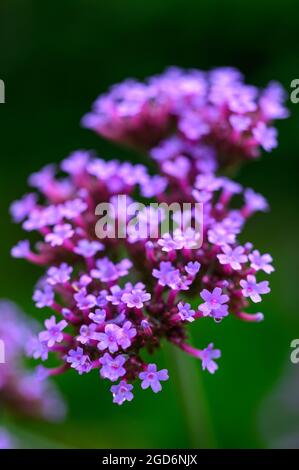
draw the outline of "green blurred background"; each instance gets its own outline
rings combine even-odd
[[[247,81],[263,87],[271,79],[280,80],[289,92],[291,79],[299,78],[298,2],[294,0],[253,0],[249,2],[214,0],[153,0],[146,2],[130,0],[63,0],[47,2],[38,0],[0,0],[0,77],[6,83],[6,104],[0,105],[1,133],[1,246],[0,296],[17,301],[28,313],[43,320],[44,314],[33,307],[31,299],[33,285],[41,272],[24,262],[10,259],[9,248],[23,236],[21,229],[11,223],[7,212],[10,202],[27,191],[26,180],[29,174],[50,162],[59,161],[75,148],[93,148],[106,157],[128,158],[134,161],[141,161],[141,156],[116,147],[78,126],[81,116],[90,109],[91,102],[110,85],[130,76],[140,78],[159,72],[169,65],[207,69],[215,66],[230,65],[238,67],[245,73]],[[263,324],[249,325],[228,317],[220,326],[206,320],[192,327],[192,341],[200,345],[213,341],[223,351],[219,370],[215,376],[203,374],[193,360],[176,355],[167,347],[154,360],[169,367],[172,379],[157,396],[149,391],[137,392],[135,401],[122,407],[113,406],[107,384],[99,379],[96,373],[81,377],[72,371],[57,380],[69,404],[69,416],[64,424],[54,425],[19,421],[10,422],[11,429],[18,434],[24,446],[41,447],[191,447],[200,445],[231,448],[277,446],[291,438],[294,445],[299,447],[299,402],[288,400],[289,392],[294,394],[299,367],[290,363],[290,340],[299,337],[298,286],[298,200],[299,106],[288,102],[292,118],[279,123],[280,145],[275,151],[244,167],[238,177],[240,181],[265,194],[272,207],[271,213],[256,216],[247,227],[243,241],[252,240],[260,250],[272,253],[275,259],[276,271],[272,276],[272,293],[264,299],[262,309],[266,317]],[[184,377],[184,384],[177,376],[177,362]],[[279,389],[284,383],[287,391],[281,398]]]

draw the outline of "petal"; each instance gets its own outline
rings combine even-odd
[[[168,372],[168,370],[167,369],[163,369],[161,370],[157,373],[158,379],[164,381],[169,379]]]
[[[157,367],[156,364],[149,364],[147,368],[147,371],[150,372],[155,372],[157,371]]]
[[[208,301],[210,299],[211,295],[211,293],[206,289],[205,289],[200,293],[200,297],[201,296],[203,300]]]
[[[151,387],[154,393],[157,393],[161,391],[162,389],[162,387],[159,381],[157,380],[153,380],[151,383]]]
[[[141,382],[141,387],[142,389],[146,389],[150,386],[150,382],[147,380],[143,380],[142,384]]]
[[[260,295],[256,292],[254,294],[253,292],[250,296],[251,300],[255,303],[257,303],[261,301],[262,300]]]

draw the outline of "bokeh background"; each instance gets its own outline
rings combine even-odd
[[[10,259],[10,247],[23,236],[21,230],[11,223],[8,213],[9,203],[27,191],[26,181],[29,174],[50,162],[59,161],[75,148],[95,148],[100,155],[141,161],[143,157],[116,147],[78,126],[80,118],[90,107],[92,101],[111,84],[130,76],[140,78],[159,72],[169,65],[207,69],[223,65],[237,66],[245,73],[247,81],[263,87],[271,79],[280,80],[289,93],[291,80],[299,77],[298,6],[296,0],[252,0],[248,3],[234,0],[162,0],[141,1],[135,0],[59,0],[48,2],[37,0],[0,0],[0,77],[6,83],[6,104],[0,105],[1,190],[0,297],[14,299],[32,316],[43,319],[44,315],[32,305],[31,297],[34,283],[40,274],[39,270],[22,261]],[[290,341],[299,337],[298,285],[298,198],[299,106],[288,102],[292,117],[279,123],[280,145],[275,151],[244,167],[238,177],[241,182],[255,188],[268,198],[272,208],[271,213],[258,215],[248,225],[244,241],[251,240],[264,252],[272,252],[277,270],[272,276],[272,292],[263,302],[264,324],[251,325],[229,318],[219,325],[201,321],[190,330],[194,342],[206,343],[213,340],[222,351],[221,367],[215,376],[201,373],[199,365],[165,347],[156,360],[169,368],[172,378],[157,397],[149,391],[137,393],[134,401],[121,407],[112,404],[107,384],[99,380],[96,373],[80,377],[73,371],[56,380],[70,405],[68,417],[64,424],[55,425],[5,418],[6,423],[25,447],[146,447],[150,448],[203,446],[224,448],[299,447],[299,366],[290,362]]]

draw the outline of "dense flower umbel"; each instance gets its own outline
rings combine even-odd
[[[267,203],[262,196],[249,189],[244,191],[244,200],[240,195],[244,189],[226,178],[216,177],[211,174],[151,176],[143,166],[99,159],[83,151],[78,151],[62,162],[61,169],[68,174],[55,177],[54,167],[48,166],[30,178],[30,184],[39,189],[40,196],[30,195],[12,205],[12,216],[18,222],[22,221],[25,231],[39,231],[41,238],[33,251],[28,241],[23,241],[11,250],[13,255],[47,267],[34,293],[37,308],[49,307],[53,312],[45,322],[45,328],[39,335],[31,354],[46,361],[49,352],[59,356],[60,365],[54,369],[40,368],[40,377],[61,373],[71,367],[81,374],[97,369],[101,377],[112,382],[113,402],[120,404],[133,399],[133,382],[140,379],[142,388],[149,388],[158,393],[169,374],[166,369],[159,370],[154,363],[146,364],[143,358],[143,350],[153,353],[165,339],[203,362],[202,367],[213,374],[217,368],[216,360],[221,353],[210,344],[204,349],[196,349],[187,344],[186,326],[200,318],[209,317],[218,322],[230,314],[247,321],[260,321],[263,317],[261,313],[246,313],[250,298],[256,303],[269,291],[268,282],[256,280],[261,270],[269,274],[272,270],[270,255],[262,255],[247,242],[244,246],[238,245],[237,238],[249,216],[258,210],[267,210]],[[185,232],[177,230],[160,238],[149,239],[131,231],[123,238],[107,238],[98,240],[95,234],[96,217],[95,208],[99,202],[108,201],[115,205],[115,197],[121,193],[134,201],[141,197],[159,201],[204,202],[204,224],[203,243],[200,248],[193,248],[198,234],[191,228]],[[239,209],[229,207],[234,194],[239,200]],[[139,222],[146,224],[145,212],[150,214],[147,210],[138,213]],[[116,222],[123,222],[124,213],[115,211]],[[195,215],[191,212],[187,216],[192,219]]]
[[[54,387],[49,381],[41,382],[38,378],[36,372],[25,367],[22,360],[27,345],[28,348],[34,347],[35,355],[37,354],[36,341],[34,338],[35,325],[29,324],[25,316],[12,302],[0,300],[0,338],[4,347],[4,361],[0,365],[0,406],[6,407],[15,414],[54,421],[61,419],[65,413],[65,406],[60,396]],[[40,354],[45,358],[47,354],[47,350],[39,345]],[[1,427],[0,429],[0,449],[1,447],[1,439],[4,439],[4,432],[1,436]]]
[[[182,167],[187,157],[196,158],[200,166],[207,163],[224,165],[231,164],[246,158],[255,158],[260,154],[260,147],[269,152],[276,146],[277,130],[270,126],[274,120],[286,118],[288,113],[283,104],[285,98],[283,90],[279,84],[272,82],[263,91],[244,83],[241,73],[234,68],[220,68],[207,72],[170,68],[160,75],[148,78],[145,83],[129,79],[112,87],[109,92],[100,96],[93,105],[93,110],[82,119],[83,126],[94,130],[106,138],[138,148],[150,149],[159,145],[153,154],[158,158],[175,157],[177,163]],[[159,144],[166,136],[171,139]]]

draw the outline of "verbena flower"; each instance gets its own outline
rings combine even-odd
[[[154,364],[148,364],[146,371],[142,372],[139,374],[139,378],[142,380],[141,385],[142,389],[146,389],[150,387],[154,393],[161,391],[162,387],[160,383],[161,381],[165,381],[168,380],[168,371],[165,369],[158,371],[157,370],[157,366]]]
[[[284,91],[278,83],[271,82],[265,89],[261,90],[254,86],[245,84],[241,72],[232,68],[220,68],[205,72],[197,70],[184,70],[172,67],[160,75],[149,77],[144,83],[133,80],[127,80],[113,87],[106,93],[98,97],[93,106],[91,112],[84,116],[82,124],[108,139],[138,148],[151,149],[152,156],[162,164],[165,173],[171,174],[179,173],[183,178],[186,172],[192,172],[196,166],[202,172],[213,171],[219,166],[230,165],[243,159],[258,157],[261,148],[270,152],[277,144],[277,130],[271,126],[274,120],[286,118],[289,114],[283,104],[286,97]]]
[[[21,202],[12,204],[12,212],[17,222],[22,218],[23,228],[29,232],[35,229],[39,234],[39,242],[32,249],[27,241],[12,249],[13,256],[24,258],[44,268],[33,297],[37,307],[51,309],[51,315],[45,322],[46,329],[36,337],[31,354],[45,362],[52,354],[59,358],[61,365],[53,369],[44,367],[39,369],[40,378],[65,372],[69,368],[76,370],[80,375],[97,370],[100,377],[114,383],[111,388],[114,403],[121,404],[133,398],[133,384],[138,383],[144,388],[151,388],[155,393],[161,390],[161,382],[168,379],[167,369],[160,371],[154,363],[146,364],[143,352],[153,353],[166,340],[202,362],[202,368],[215,373],[220,352],[211,345],[196,349],[187,343],[187,325],[196,321],[222,320],[230,314],[246,321],[262,321],[262,313],[249,314],[250,299],[254,302],[261,300],[260,295],[269,292],[268,281],[256,281],[262,272],[271,273],[270,255],[262,255],[249,243],[240,246],[238,239],[248,218],[259,210],[266,210],[267,202],[262,196],[228,179],[209,172],[204,174],[198,169],[181,174],[168,170],[160,175],[150,175],[144,166],[104,160],[80,150],[63,161],[57,176],[52,165],[34,174],[29,181],[40,190],[38,194],[25,201],[26,210],[20,211]],[[170,203],[174,201],[196,203],[204,191],[204,206],[203,245],[196,245],[198,234],[191,227],[184,232],[180,227],[172,233],[150,237],[129,231],[123,238],[115,236],[98,239],[95,231],[98,220],[95,210],[98,202],[110,202],[115,208],[117,195],[124,194],[132,202],[140,200]],[[257,101],[242,84],[239,96],[230,96],[231,106],[256,112]],[[116,210],[108,228],[111,234],[115,224],[131,222],[132,216]],[[124,104],[122,114],[132,116],[139,108],[139,103]],[[200,91],[197,73],[192,81],[184,84],[180,89]],[[139,223],[147,225],[145,213],[154,215],[155,211],[148,210],[140,212]],[[160,185],[154,185],[158,177],[163,179],[163,192]],[[186,106],[185,100],[176,102],[177,109]],[[187,213],[186,218],[195,221],[192,210]],[[219,106],[216,89],[212,93]],[[178,214],[173,214],[173,221],[178,221]],[[141,99],[138,93],[134,99]]]
[[[11,412],[20,416],[43,419],[53,421],[60,420],[65,415],[65,405],[60,395],[53,385],[48,380],[40,382],[35,372],[27,368],[23,362],[24,352],[46,361],[48,354],[48,349],[47,345],[36,338],[36,324],[30,322],[14,303],[4,300],[0,300],[0,338],[4,344],[5,362],[0,364],[0,405]],[[3,443],[6,435],[2,429],[0,429],[0,447],[5,445]]]
[[[113,395],[113,403],[118,403],[116,404],[121,405],[126,401],[130,401],[132,400],[134,396],[132,392],[133,386],[125,381],[123,380],[117,385],[113,385],[110,389]]]

